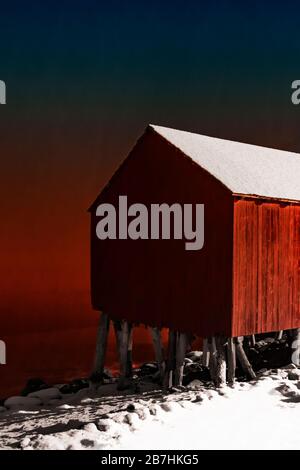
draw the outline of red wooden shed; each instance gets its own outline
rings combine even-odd
[[[91,291],[93,308],[107,312],[113,318],[197,334],[203,337],[222,335],[229,337],[300,327],[300,155],[293,153],[200,135],[158,126],[149,126],[141,138],[90,208],[91,218]],[[143,203],[147,206],[153,203],[205,204],[205,239],[203,249],[196,251],[184,250],[184,240],[148,240],[112,239],[99,240],[96,235],[97,216],[96,211],[99,204],[110,203],[117,206],[120,194],[128,196],[128,204]]]

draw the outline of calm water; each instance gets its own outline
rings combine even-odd
[[[90,373],[93,361],[96,337],[96,327],[82,328],[20,335],[2,336],[1,339],[5,341],[7,349],[7,365],[0,365],[0,398],[19,393],[29,378],[40,377],[51,384],[64,382],[73,378],[84,377]],[[134,342],[133,359],[136,364],[154,359],[153,349],[149,332],[144,328],[136,328],[134,334]],[[118,366],[114,335],[111,330],[106,361],[108,367],[114,371],[118,371]]]

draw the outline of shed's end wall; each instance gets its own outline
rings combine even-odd
[[[125,319],[154,326],[163,326],[186,332],[190,332],[205,336],[221,333],[229,335],[231,331],[232,291],[232,245],[233,208],[232,197],[229,191],[180,152],[150,129],[140,140],[128,158],[114,176],[91,209],[91,279],[92,301],[94,308],[106,311],[114,318]],[[96,205],[105,202],[117,204],[119,195],[127,195],[129,204],[140,202],[148,206],[152,203],[203,203],[205,207],[205,240],[203,249],[199,251],[185,251],[183,240],[98,240],[96,236],[96,225],[98,220],[95,215]]]
[[[236,198],[234,205],[234,250],[233,273],[233,336],[245,335],[300,327],[300,204],[274,202],[257,199],[242,199]]]

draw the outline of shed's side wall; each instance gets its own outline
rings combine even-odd
[[[231,194],[219,183],[161,137],[149,130],[139,142],[105,189],[91,211],[91,277],[92,301],[94,308],[108,312],[113,318],[120,318],[155,326],[164,326],[205,336],[217,333],[229,334],[231,330],[232,288],[233,205]],[[95,215],[96,205],[105,202],[117,204],[119,195],[127,195],[129,204],[140,202],[150,207],[150,203],[205,203],[205,237],[204,248],[199,251],[186,251],[182,240],[98,240],[95,233],[97,220]]]
[[[237,336],[300,327],[300,204],[272,202],[259,199],[242,199],[236,198],[234,205],[234,258],[233,281],[233,335]]]

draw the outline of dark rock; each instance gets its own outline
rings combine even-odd
[[[99,425],[98,423],[98,427],[97,425],[99,431],[106,432],[108,430],[109,426],[105,424],[101,423]]]
[[[89,381],[86,379],[74,379],[74,380],[60,388],[60,392],[63,394],[76,393],[80,390],[89,387]]]
[[[295,369],[288,372],[288,379],[291,380],[299,380],[300,378],[300,371],[299,369]]]
[[[72,391],[72,387],[68,384],[66,384],[61,387],[59,389],[62,394],[68,394],[73,393]]]
[[[133,403],[132,403],[128,404],[128,405],[126,409],[128,412],[133,412],[135,411],[135,407]]]
[[[135,383],[134,386],[134,393],[138,394],[139,393],[141,392],[141,387],[139,383]]]
[[[117,390],[120,391],[125,391],[123,390],[129,389],[133,386],[133,382],[129,379],[125,377],[121,377],[118,382],[117,386]]]
[[[275,341],[270,341],[274,338],[268,338],[260,341],[260,344],[256,342],[256,348],[251,348],[248,352],[248,358],[251,363],[254,370],[257,371],[263,368],[272,369],[276,369],[284,366],[290,362],[290,350],[288,346],[287,342]],[[266,342],[262,345],[263,340]],[[264,340],[270,340],[269,342]]]
[[[202,402],[203,401],[203,397],[202,399],[201,395],[196,395],[195,399],[191,401],[193,402],[192,403]]]
[[[94,372],[89,376],[89,380],[94,384],[100,384],[102,382],[103,378],[103,374],[95,372]]]
[[[142,365],[139,370],[139,375],[143,376],[155,374],[158,370],[158,366],[157,363],[146,363]]]
[[[199,380],[205,382],[210,381],[210,376],[209,369],[205,367],[198,363],[194,363],[192,364],[188,364],[188,366],[184,368],[184,370],[183,385],[187,385],[194,380]]]
[[[81,443],[84,447],[90,448],[94,446],[95,442],[89,439],[83,439],[82,438]]]
[[[104,369],[103,374],[94,372],[89,376],[89,380],[94,384],[99,384],[105,382],[111,382],[113,379],[113,374],[108,369]]]
[[[21,396],[26,396],[30,393],[38,391],[49,388],[51,387],[40,378],[30,378],[27,382],[25,387],[21,392]]]
[[[190,352],[186,354],[186,358],[187,358],[194,362],[198,362],[201,361],[202,355],[203,355],[202,351],[190,351]]]

